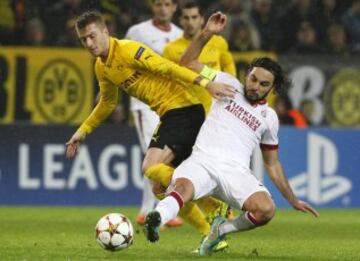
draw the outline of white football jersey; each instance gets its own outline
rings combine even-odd
[[[235,77],[223,72],[218,72],[215,81],[227,84],[236,88],[238,92],[235,94],[235,98],[221,101],[215,101],[199,133],[193,149],[193,153],[199,156],[203,155],[223,163],[248,169],[250,166],[250,159],[255,147],[259,145],[271,148],[277,148],[278,144],[278,135],[279,121],[276,112],[265,103],[252,105],[244,96],[244,90],[242,85]]]
[[[153,50],[159,54],[162,55],[164,49],[166,44],[171,41],[181,36],[182,34],[182,30],[174,24],[170,24],[171,28],[169,31],[165,31],[161,30],[154,25],[152,20],[148,20],[135,25],[134,25],[129,28],[125,37],[127,39],[133,40],[141,43],[145,44]],[[148,106],[135,98],[131,97],[131,106],[130,104],[132,110],[137,110],[145,108],[148,108]]]

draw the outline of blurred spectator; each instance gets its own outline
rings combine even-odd
[[[304,128],[308,127],[307,121],[306,120],[304,116],[300,111],[293,108],[289,96],[283,93],[279,94],[277,94],[275,98],[274,109],[278,115],[279,119],[281,125],[290,125],[294,126],[298,128]]]
[[[24,44],[26,45],[33,46],[42,46],[46,45],[44,24],[42,22],[39,18],[32,18],[26,23],[25,28],[25,40]]]
[[[74,27],[74,18],[83,10],[81,4],[82,0],[61,0],[54,3],[44,11],[44,20],[46,23],[47,34],[49,38],[50,45],[57,45],[74,46],[72,43],[72,38],[70,30]]]
[[[347,37],[345,31],[345,30],[342,25],[336,24],[334,24],[328,28],[326,53],[331,54],[335,54],[345,56],[349,56],[350,54],[350,49],[347,43]]]
[[[328,28],[333,24],[338,23],[340,23],[341,19],[341,15],[340,10],[338,3],[340,1],[336,0],[320,0],[316,3],[318,3],[316,7],[315,26],[317,32],[318,38],[322,43],[326,43],[327,35]]]
[[[310,100],[303,100],[300,105],[299,109],[302,114],[304,117],[308,125],[313,125],[313,121],[312,119],[314,114],[315,108],[314,102]]]
[[[292,53],[301,54],[316,54],[321,52],[321,49],[317,43],[317,39],[316,32],[313,26],[308,22],[303,22],[300,26],[299,31],[298,29],[296,39],[297,41],[295,45],[291,50]]]
[[[241,21],[234,21],[231,25],[231,32],[229,42],[229,49],[232,51],[252,51],[259,48],[260,43],[257,41],[256,36],[254,40],[253,34],[256,34],[252,30],[251,26],[249,26],[245,21],[239,20]]]
[[[349,37],[349,41],[352,49],[356,52],[360,52],[360,0],[353,0],[351,7],[346,11],[343,17],[343,23],[345,27],[347,33]]]
[[[278,33],[280,37],[278,45],[278,49],[281,51],[288,51],[296,42],[297,34],[301,25],[305,21],[311,23],[309,24],[314,24],[314,19],[316,15],[313,8],[311,0],[292,0],[290,6],[283,11],[279,18],[278,22],[280,29]]]
[[[145,19],[144,15],[149,9],[148,5],[144,4],[144,1],[142,1],[142,8],[139,8],[139,0],[128,1],[108,0],[99,0],[97,5],[99,10],[104,14],[104,18],[112,35],[120,38],[124,36],[128,28],[132,25],[137,22],[137,19]]]
[[[244,21],[248,26],[253,28],[252,31],[256,30],[256,27],[253,25],[246,9],[244,8],[243,1],[235,0],[220,0],[215,2],[207,9],[207,13],[208,15],[213,13],[217,11],[220,11],[226,14],[228,18],[228,24],[231,25],[237,22],[238,21]],[[230,39],[232,31],[232,30],[231,26],[227,26],[222,33],[226,39]],[[259,38],[259,34],[257,37]]]
[[[251,18],[258,30],[260,35],[261,46],[261,50],[275,50],[277,42],[278,42],[277,37],[277,33],[278,29],[276,17],[272,8],[272,0],[253,0],[253,7],[251,11]]]
[[[25,15],[25,5],[24,1],[20,0],[0,0],[0,45],[11,45],[21,43],[24,29]]]

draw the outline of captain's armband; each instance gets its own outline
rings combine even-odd
[[[212,81],[215,79],[217,73],[216,70],[213,69],[205,65],[202,70],[201,69],[200,75],[209,80]]]
[[[208,84],[210,81],[209,79],[202,77],[204,76],[199,75],[194,81],[194,84],[199,85],[205,88]]]

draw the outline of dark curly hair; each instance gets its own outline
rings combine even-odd
[[[279,63],[268,57],[258,57],[260,58],[256,58],[252,61],[248,70],[248,74],[255,67],[260,67],[272,73],[274,77],[274,89],[277,93],[281,93],[285,92],[288,88],[290,84],[290,82],[288,79]]]

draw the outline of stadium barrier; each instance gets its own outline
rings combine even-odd
[[[111,125],[102,126],[86,139],[76,159],[70,160],[65,158],[65,143],[76,128],[63,126],[7,125],[0,125],[1,140],[0,145],[0,205],[136,205],[140,203],[142,182],[141,165],[142,157],[134,129],[125,126]],[[281,128],[280,133],[280,158],[283,164],[290,182],[296,193],[300,198],[308,201],[319,207],[360,207],[360,131],[344,129],[311,128],[305,129]],[[255,152],[253,162],[254,174],[259,177],[270,190],[276,203],[280,207],[289,207],[264,172],[261,162],[259,152]]]

